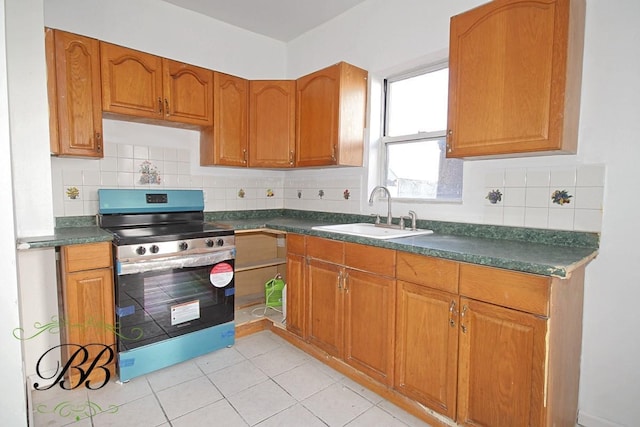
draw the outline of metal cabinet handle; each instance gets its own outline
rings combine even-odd
[[[158,98],[158,114],[162,114],[163,110],[162,100],[159,96]]]
[[[343,283],[343,287],[346,293],[347,292],[348,294],[349,290],[348,283],[349,278],[349,274],[347,271],[344,276]]]
[[[292,150],[290,150],[289,157],[289,163],[292,167],[294,164],[294,151]]]
[[[334,163],[337,160],[336,155],[337,148],[336,145],[333,145],[332,148],[331,158]]]
[[[245,149],[242,150],[243,154],[243,160],[242,162],[246,164],[247,162],[247,150]]]
[[[463,322],[463,320],[466,314],[467,309],[468,311],[468,307],[467,305],[463,305],[463,307],[462,311],[460,315],[461,320],[460,321],[460,325],[462,332],[466,334],[467,332],[467,327]]]
[[[340,271],[338,272],[337,287],[339,290],[342,289],[342,272]]]
[[[96,132],[95,135],[96,148],[98,152],[101,152],[102,150],[101,134],[100,132]]]
[[[457,314],[456,309],[456,304],[454,300],[452,300],[450,304],[449,310],[450,314],[449,321],[450,327],[455,327],[456,325],[455,318]]]
[[[164,103],[165,101],[165,114],[166,116],[170,116],[170,111],[169,106],[168,99],[165,98]]]

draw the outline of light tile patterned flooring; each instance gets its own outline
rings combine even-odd
[[[34,420],[35,427],[72,425],[81,427],[92,426],[137,426],[187,427],[208,426],[233,427],[237,426],[284,427],[347,426],[414,427],[429,427],[426,424],[298,349],[270,331],[263,331],[237,340],[235,345],[132,380],[125,384],[110,383],[97,390],[80,389],[65,391],[58,388],[33,392]]]

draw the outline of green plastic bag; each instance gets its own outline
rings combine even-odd
[[[283,289],[285,284],[280,275],[280,273],[273,278],[265,283],[265,299],[267,307],[282,307],[282,297]]]

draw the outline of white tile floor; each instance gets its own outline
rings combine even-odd
[[[125,384],[110,383],[97,390],[80,389],[65,391],[58,388],[33,393],[35,427],[46,426],[136,426],[186,427],[211,426],[231,427],[238,426],[290,426],[294,427],[335,426],[399,427],[428,425],[301,351],[270,331],[264,331],[237,340],[235,345],[165,369],[132,380]]]

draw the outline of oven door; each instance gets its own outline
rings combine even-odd
[[[117,338],[119,351],[125,351],[217,325],[232,321],[234,317],[234,262],[235,248],[216,252],[141,261],[124,261],[116,260],[116,304]]]

